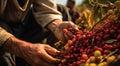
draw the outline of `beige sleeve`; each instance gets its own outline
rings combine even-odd
[[[13,36],[13,35],[7,32],[7,31],[0,27],[0,47],[9,37]]]
[[[7,0],[0,0],[0,14],[2,14],[3,13],[5,8],[6,8]]]
[[[62,18],[61,13],[57,11],[57,6],[54,0],[34,0],[33,7],[33,13],[36,20],[42,27],[44,27],[53,20],[58,19],[62,20]]]

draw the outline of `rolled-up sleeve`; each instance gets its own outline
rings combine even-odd
[[[0,0],[0,14],[2,14],[3,13],[7,3],[7,0]]]
[[[33,7],[33,13],[36,20],[42,27],[44,27],[53,20],[58,19],[62,20],[62,17],[60,12],[58,11],[57,10],[57,6],[54,0],[34,0]]]
[[[13,36],[13,35],[7,32],[7,31],[0,27],[0,47],[9,37]]]

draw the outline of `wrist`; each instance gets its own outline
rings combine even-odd
[[[3,48],[4,51],[7,52],[8,52],[15,55],[19,57],[23,56],[23,53],[26,47],[29,47],[29,44],[28,44],[24,41],[18,39],[14,37],[9,37],[11,38],[7,38],[9,39],[4,43]]]

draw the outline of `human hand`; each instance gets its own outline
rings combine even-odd
[[[59,52],[57,50],[53,48],[48,45],[44,44],[34,44],[20,40],[13,37],[11,38],[9,38],[4,45],[4,49],[8,52],[9,52],[19,57],[24,59],[25,60],[32,66],[54,66],[55,64],[56,63],[60,61],[60,60],[53,57],[54,56]]]
[[[24,55],[25,58],[24,58],[30,65],[35,66],[54,66],[55,64],[56,63],[60,61],[60,60],[57,59],[52,57],[53,55],[54,57],[57,52],[57,50],[53,48],[48,45],[40,44],[32,44],[30,48],[26,50],[25,54]],[[28,51],[28,52],[27,53],[27,51]]]
[[[54,66],[55,64],[56,63],[60,61],[60,60],[52,57],[53,55],[54,57],[57,52],[57,50],[53,48],[48,45],[42,44],[32,44],[31,47],[29,47],[26,51],[25,49],[24,56],[26,58],[24,58],[30,65],[35,66]]]
[[[57,39],[58,37],[58,40],[65,41],[63,42],[67,41],[67,40],[72,38],[73,36],[72,32],[69,31],[69,29],[69,28],[73,28],[74,30],[78,30],[78,28],[73,22],[69,21],[62,22],[59,20],[57,20],[53,22],[48,25],[48,28],[53,32]],[[62,31],[65,29],[67,29],[68,31],[66,32]]]

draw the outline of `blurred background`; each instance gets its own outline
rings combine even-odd
[[[73,22],[79,26],[80,26],[80,29],[84,29],[87,28],[89,30],[90,29],[100,20],[106,15],[107,11],[114,8],[114,5],[118,4],[119,2],[115,4],[115,1],[120,1],[120,0],[57,0],[55,1],[59,4],[61,4],[67,7],[70,15],[72,19],[72,23]]]
[[[56,0],[57,3],[61,4],[66,5],[67,0]],[[84,0],[76,0],[76,5],[82,4]]]

